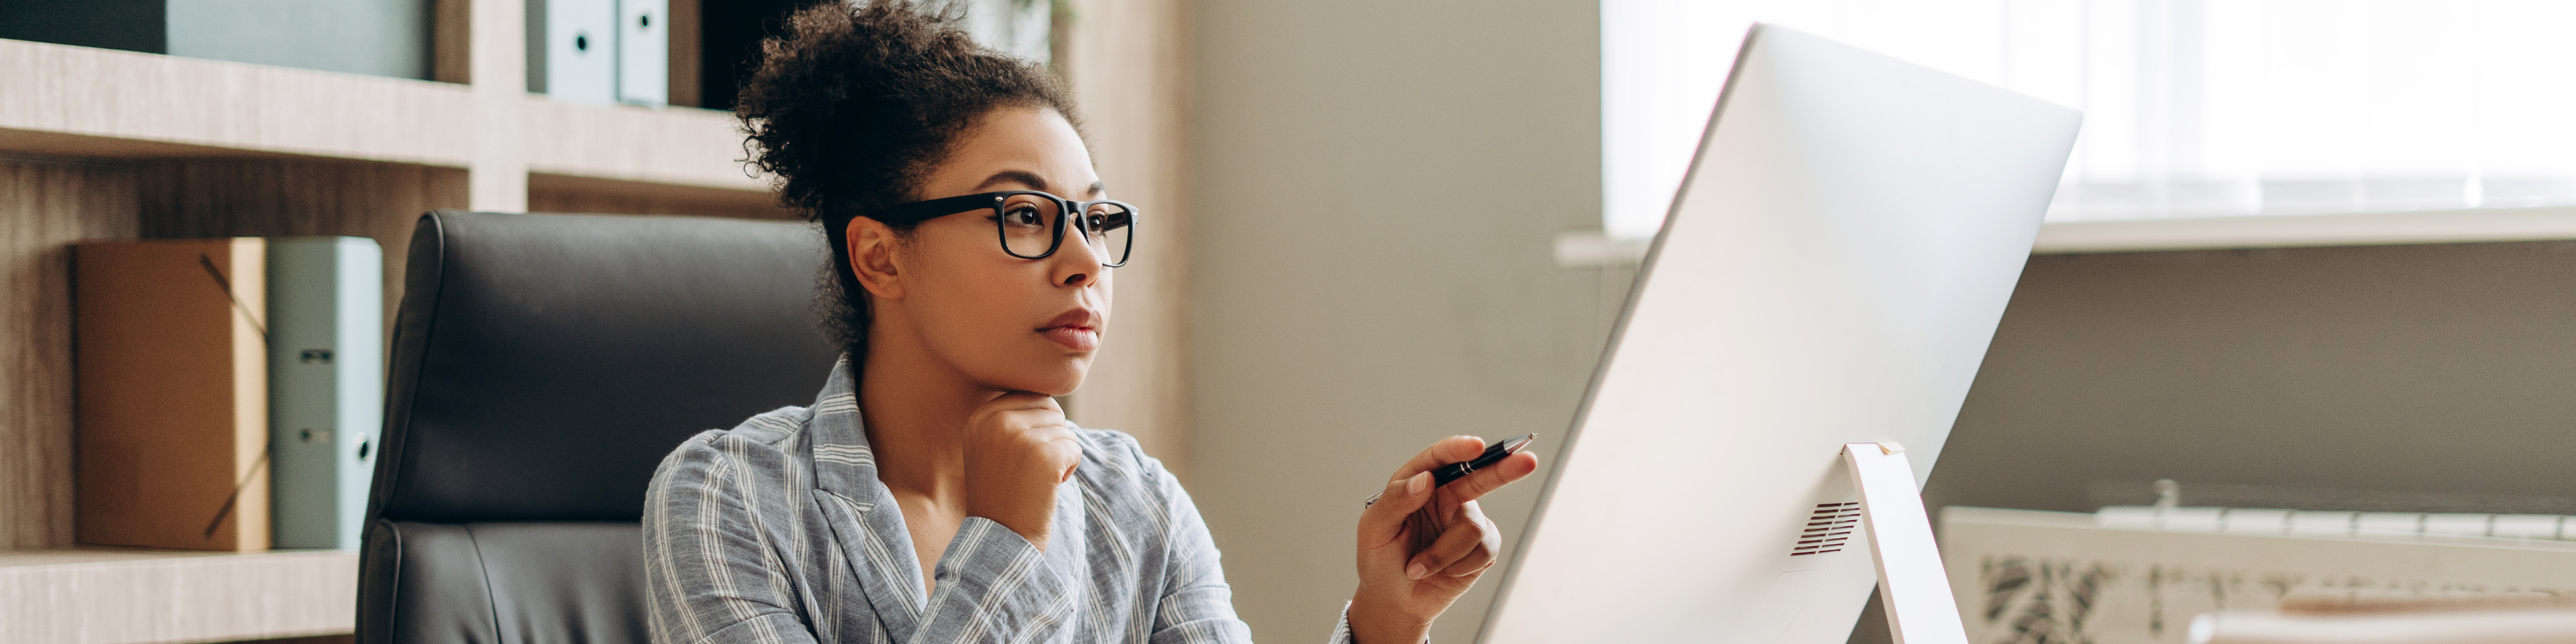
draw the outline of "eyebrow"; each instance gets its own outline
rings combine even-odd
[[[1006,170],[996,173],[978,185],[975,190],[981,191],[1008,183],[1017,183],[1025,188],[1052,192],[1047,181],[1033,173],[1020,170]],[[1089,186],[1085,197],[1097,197],[1105,193],[1105,182],[1095,181]]]

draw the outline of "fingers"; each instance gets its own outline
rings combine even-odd
[[[1407,518],[1423,507],[1431,498],[1433,478],[1429,472],[1418,472],[1409,477],[1403,477],[1390,481],[1374,502],[1363,513],[1359,522],[1359,541],[1363,549],[1375,549],[1394,542],[1404,533]]]
[[[1082,454],[1080,443],[1069,428],[1061,426],[1049,427],[1042,436],[1043,442],[1039,448],[1048,462],[1061,464],[1061,468],[1057,473],[1056,482],[1060,484],[1070,479],[1079,466]]]
[[[1441,487],[1447,499],[1459,502],[1473,501],[1491,492],[1528,476],[1536,470],[1538,463],[1535,453],[1524,451],[1495,464],[1484,468]]]
[[[1485,447],[1483,440],[1474,436],[1451,436],[1437,441],[1413,457],[1400,467],[1390,480],[1400,480],[1421,472],[1427,472],[1442,465],[1471,460],[1482,453]]]
[[[1030,392],[1011,392],[987,401],[975,410],[964,427],[964,458],[967,471],[965,497],[967,515],[988,518],[1018,533],[1039,549],[1046,549],[1057,490],[1078,468],[1082,453],[1081,441],[1054,398]]]
[[[971,415],[967,429],[970,438],[966,446],[971,470],[979,463],[1003,470],[1026,470],[1051,474],[1052,482],[1060,484],[1069,479],[1078,467],[1082,451],[1079,439],[1055,398],[1039,393],[1016,391],[1000,395],[983,403]]]
[[[1045,394],[1023,391],[1011,391],[986,402],[983,406],[990,409],[1043,408],[1061,411],[1054,398]]]
[[[1492,559],[1492,554],[1486,544],[1494,530],[1489,521],[1483,521],[1480,512],[1472,516],[1474,520],[1452,522],[1436,541],[1413,557],[1406,570],[1407,577],[1419,579],[1456,568],[1463,568],[1469,571],[1479,570]],[[1466,560],[1481,553],[1481,559],[1474,561]]]
[[[1481,511],[1477,504],[1470,502],[1463,505],[1461,510],[1467,520],[1463,523],[1479,526],[1482,531],[1481,543],[1466,556],[1435,573],[1443,576],[1456,577],[1472,575],[1491,567],[1498,560],[1500,545],[1500,530]]]
[[[1443,465],[1471,460],[1484,451],[1484,442],[1475,436],[1453,436],[1439,440],[1402,465],[1359,520],[1359,541],[1364,551],[1390,546],[1407,535],[1409,519],[1432,519],[1412,522],[1412,537],[1403,549],[1418,552],[1413,561],[1427,567],[1425,574],[1446,570],[1469,556],[1482,557],[1470,563],[1477,569],[1489,564],[1499,542],[1492,525],[1471,501],[1531,474],[1538,467],[1535,454],[1517,454],[1445,486],[1435,487],[1430,470]],[[1438,516],[1416,517],[1427,509]],[[1446,520],[1454,516],[1465,517],[1465,521]]]
[[[1009,392],[983,404],[976,414],[991,417],[994,426],[1025,432],[1032,441],[1072,440],[1071,423],[1066,419],[1060,406],[1053,397],[1029,392]]]
[[[1039,400],[1043,401],[1041,407],[1014,412],[1028,415],[1028,439],[1039,442],[1038,448],[1049,462],[1061,464],[1057,479],[1058,484],[1069,480],[1078,467],[1082,453],[1081,444],[1070,423],[1064,417],[1054,398],[1038,395]]]
[[[971,414],[968,422],[970,430],[1000,431],[1025,435],[1025,441],[1072,440],[1070,424],[1066,419],[1059,404],[1050,396],[1028,392],[1010,392],[983,403]]]
[[[981,404],[981,412],[992,412],[992,415],[1012,415],[1012,412],[1038,412],[1038,415],[1054,415],[1059,422],[1064,419],[1064,404],[1056,404],[1056,397],[1048,397],[1048,394],[1030,394],[1030,392],[1010,392],[1010,394],[1002,394]]]

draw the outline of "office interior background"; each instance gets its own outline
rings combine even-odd
[[[2185,608],[2256,609],[2325,578],[2505,593],[2576,587],[2478,575],[2515,567],[2576,581],[2554,517],[2547,535],[2498,527],[2576,513],[2560,464],[2576,440],[2576,132],[2576,6],[2540,0],[1526,0],[1514,1],[978,0],[972,21],[990,45],[1051,63],[1074,87],[1103,179],[1155,216],[1136,263],[1120,270],[1116,325],[1091,380],[1066,402],[1075,421],[1133,433],[1186,482],[1223,551],[1237,609],[1263,642],[1324,636],[1355,581],[1348,545],[1359,501],[1420,446],[1440,436],[1540,434],[1543,456],[1560,443],[1749,22],[1774,21],[2085,110],[2088,122],[2026,273],[1927,490],[1927,506],[2092,514],[2159,506],[2149,532],[2185,530],[2163,516],[2210,508],[2412,516],[2416,532],[2452,532],[2502,563],[2397,570],[2296,563],[2297,582],[2243,561],[2277,542],[2201,540],[2150,555],[2082,552],[2085,538],[2005,534],[2016,519],[1940,528],[1978,644],[2017,642],[2036,623],[2105,642],[2184,642]],[[669,0],[661,50],[622,54],[616,78],[544,64],[565,52],[537,17],[566,0],[387,0],[315,10],[304,0],[96,3],[17,0],[0,11],[0,317],[0,626],[45,642],[339,641],[348,634],[356,555],[343,551],[202,554],[91,547],[76,542],[72,241],[298,235],[368,236],[383,249],[389,322],[415,217],[432,209],[785,218],[746,170],[727,95],[753,42],[798,0]],[[2032,565],[2032,589],[2083,581],[2107,589],[2091,625],[2064,607],[2028,620],[2037,591],[1998,585],[2015,561]],[[1471,641],[1495,586],[1489,580],[1439,621],[1434,640]],[[1488,498],[1484,508],[1512,535],[1535,506],[1541,477]],[[2215,600],[2135,587],[2150,577],[2246,591]],[[2212,513],[2192,539],[2250,531],[2247,512]],[[2457,542],[2414,540],[2396,558],[2440,559]],[[1706,490],[1638,490],[1683,508]],[[1854,640],[1885,637],[1864,618]],[[128,28],[159,36],[100,40]]]

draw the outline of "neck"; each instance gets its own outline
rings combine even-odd
[[[859,367],[859,406],[881,481],[892,488],[938,500],[963,501],[964,463],[963,427],[973,410],[1005,393],[981,387],[926,350],[905,319],[898,316],[882,316],[870,327],[865,357]]]

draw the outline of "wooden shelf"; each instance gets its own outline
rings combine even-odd
[[[0,39],[0,96],[42,96],[48,99],[0,101],[0,154],[71,159],[144,159],[284,156],[385,162],[464,168],[475,163],[475,108],[470,86]],[[638,184],[657,184],[746,193],[764,193],[767,185],[744,172],[742,140],[729,113],[712,110],[571,104],[526,94],[521,109],[526,135],[523,147],[528,172]]]
[[[10,642],[102,644],[232,641],[350,633],[354,627],[358,554],[354,551],[283,551],[236,553],[97,548],[89,549],[0,551],[0,623],[8,624]]]
[[[2456,243],[2576,239],[2576,207],[2533,207],[2339,214],[2255,216],[2066,222],[2044,224],[2033,253],[2056,254],[2212,249]]]
[[[463,167],[471,156],[467,88],[453,84],[336,73],[13,40],[0,40],[0,96],[46,98],[0,101],[0,150],[51,156],[91,158],[152,158],[255,154],[280,154]]]

